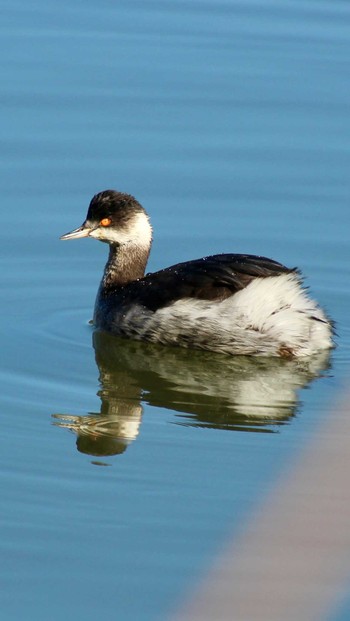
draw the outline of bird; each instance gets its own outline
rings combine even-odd
[[[81,226],[61,236],[62,241],[90,237],[109,244],[109,253],[96,299],[93,320],[94,328],[129,338],[167,345],[207,350],[218,353],[231,355],[276,356],[282,358],[295,358],[309,356],[333,347],[334,325],[324,311],[309,295],[303,284],[303,278],[298,268],[289,268],[274,260],[265,257],[248,254],[217,254],[180,263],[153,273],[145,273],[152,242],[152,229],[149,217],[142,205],[131,195],[114,190],[104,190],[92,197],[85,220]]]

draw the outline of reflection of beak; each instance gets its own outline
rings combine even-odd
[[[89,236],[93,229],[93,228],[89,227],[84,224],[82,226],[70,232],[65,234],[60,237],[61,240],[74,239],[81,238]]]

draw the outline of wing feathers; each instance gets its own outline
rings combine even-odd
[[[147,274],[144,278],[129,284],[115,292],[123,297],[123,302],[128,304],[136,302],[153,311],[170,304],[180,299],[189,298],[213,300],[222,300],[244,288],[256,277],[262,278],[297,271],[288,268],[279,263],[267,258],[253,255],[229,254],[215,255],[192,261],[178,264],[152,274]]]

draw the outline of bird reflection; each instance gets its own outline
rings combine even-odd
[[[82,416],[59,414],[53,415],[55,425],[73,430],[77,436],[77,448],[81,452],[96,456],[122,454],[139,433],[143,410],[142,403],[175,411],[175,423],[189,426],[246,431],[272,432],[293,417],[298,405],[298,391],[329,368],[329,355],[327,351],[310,358],[291,360],[237,356],[232,357],[189,349],[175,348],[129,340],[96,331],[93,336],[95,358],[99,371],[101,412]]]

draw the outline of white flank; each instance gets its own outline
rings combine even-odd
[[[123,332],[133,337],[151,341],[205,349],[232,354],[243,354],[287,356],[307,356],[332,347],[332,328],[324,313],[301,286],[297,274],[283,274],[278,276],[263,278],[257,278],[245,288],[222,302],[190,299],[180,300],[153,313],[139,307],[133,308],[123,316],[120,326]]]

